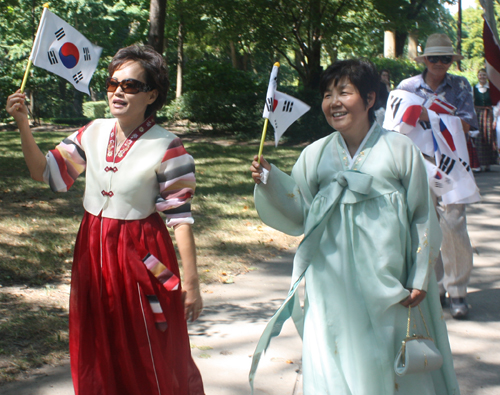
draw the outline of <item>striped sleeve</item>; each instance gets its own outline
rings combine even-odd
[[[195,179],[195,166],[193,157],[187,153],[180,139],[176,138],[170,144],[165,154],[158,172],[157,176],[160,192],[156,200],[156,210],[164,213],[167,218],[167,226],[170,227],[182,223],[187,223],[192,224],[194,221],[191,214],[191,202],[195,189],[196,184]]]
[[[44,174],[44,180],[51,188],[55,192],[65,192],[71,187],[78,176],[85,171],[86,165],[86,158],[84,150],[81,144],[81,139],[84,132],[90,125],[90,123],[64,140],[54,149],[48,152],[46,156],[47,164]]]

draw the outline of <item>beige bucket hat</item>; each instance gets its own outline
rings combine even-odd
[[[460,60],[464,58],[463,56],[455,53],[453,48],[452,43],[448,36],[445,34],[436,33],[431,35],[428,37],[423,55],[419,56],[414,59],[416,62],[423,63],[425,56],[433,56],[448,55],[452,56],[452,61]]]

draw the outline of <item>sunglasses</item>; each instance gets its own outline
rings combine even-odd
[[[140,81],[133,79],[125,79],[121,81],[109,77],[106,81],[106,88],[107,92],[115,92],[120,85],[123,92],[129,94],[136,94],[140,92],[148,92],[152,90],[148,85]]]
[[[452,62],[452,56],[450,55],[444,55],[440,56],[426,56],[427,60],[431,63],[435,64],[439,62],[440,61],[444,64],[448,64]]]

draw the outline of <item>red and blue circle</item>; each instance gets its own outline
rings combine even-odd
[[[64,66],[69,69],[73,68],[78,64],[80,55],[78,48],[74,44],[67,42],[61,46],[59,52],[59,56]]]

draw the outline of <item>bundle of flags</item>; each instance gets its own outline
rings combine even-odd
[[[75,29],[60,18],[48,10],[48,8],[44,8],[30,57],[30,61],[36,66],[46,70],[62,77],[68,81],[79,91],[89,94],[89,84],[93,74],[95,72],[102,49],[94,45]]]
[[[456,111],[456,107],[447,102],[443,99],[437,95],[431,95],[424,101],[423,106],[426,108],[435,112],[436,113],[440,114],[455,115]]]
[[[309,110],[310,106],[295,98],[281,92],[277,91],[277,83],[279,63],[275,63],[272,69],[266,97],[266,101],[263,113],[263,118],[268,118],[273,127],[275,132],[275,145],[277,146],[279,140],[288,127]]]
[[[479,201],[480,197],[468,160],[467,143],[460,118],[454,115],[456,108],[437,95],[431,95],[424,99],[412,93],[402,90],[395,90],[390,93],[383,127],[407,135],[425,155],[435,158],[436,166],[425,160],[430,187],[436,195],[441,197],[444,204],[471,203]],[[423,107],[428,109],[429,122],[420,122],[419,118]]]

